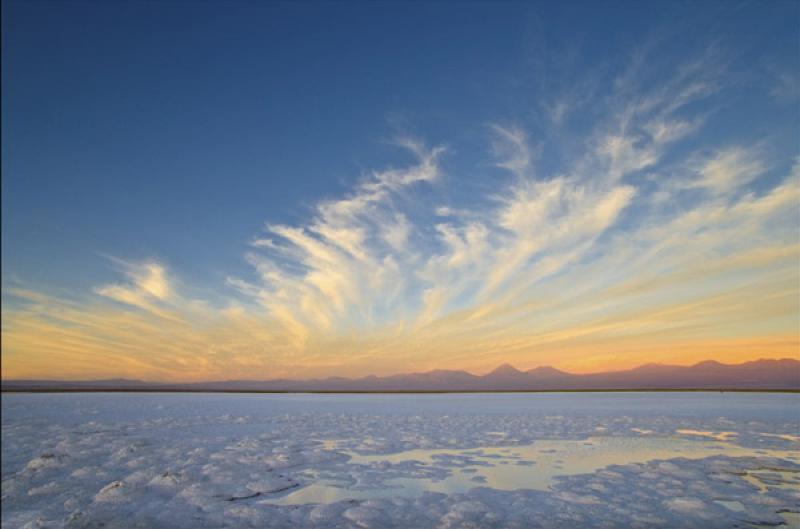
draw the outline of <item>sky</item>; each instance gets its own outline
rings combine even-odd
[[[687,365],[709,358],[730,363],[800,355],[800,6],[797,1],[715,2],[290,2],[57,2],[4,0],[2,10],[2,378],[94,379],[119,377],[171,381],[379,375],[447,368],[483,373],[505,362],[524,369],[547,365],[579,373],[626,369],[650,362]]]

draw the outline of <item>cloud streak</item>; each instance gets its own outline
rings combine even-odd
[[[800,200],[800,162],[770,158],[765,140],[705,143],[698,138],[711,114],[687,110],[696,103],[716,96],[725,88],[713,53],[677,70],[656,88],[637,85],[647,61],[641,56],[611,84],[591,127],[566,142],[583,147],[556,168],[539,161],[565,132],[573,109],[566,103],[545,109],[561,131],[535,145],[523,126],[490,125],[486,151],[489,169],[483,178],[497,183],[492,193],[459,205],[445,200],[444,188],[471,185],[447,170],[451,150],[406,137],[397,144],[411,156],[408,164],[370,173],[344,197],[318,201],[307,221],[292,225],[268,222],[244,256],[253,269],[252,277],[227,277],[223,303],[189,298],[164,263],[115,261],[125,281],[96,287],[95,296],[80,301],[57,298],[19,287],[8,294],[17,301],[3,313],[3,370],[6,377],[68,376],[78,378],[121,375],[166,380],[185,380],[380,373],[450,367],[481,370],[509,360],[525,367],[551,363],[577,371],[628,367],[650,361],[691,361],[711,356],[728,360],[745,360],[762,356],[796,356],[798,341],[798,204]],[[61,369],[51,369],[55,357]]]

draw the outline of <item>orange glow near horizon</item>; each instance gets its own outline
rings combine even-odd
[[[252,379],[380,376],[440,369],[462,369],[479,375],[506,363],[523,370],[548,365],[574,374],[631,369],[647,363],[689,365],[708,360],[734,364],[764,358],[799,358],[800,342],[794,330],[795,296],[769,296],[771,310],[750,301],[746,290],[736,311],[729,298],[712,312],[752,314],[749,320],[751,329],[788,328],[789,332],[750,336],[745,328],[731,329],[725,320],[712,324],[706,320],[705,336],[698,336],[694,314],[684,304],[641,310],[636,317],[583,321],[579,318],[566,325],[531,333],[505,324],[505,332],[491,333],[492,319],[476,326],[475,311],[404,332],[389,329],[357,337],[308,336],[306,343],[297,345],[294,334],[278,323],[271,323],[235,307],[219,311],[199,303],[184,303],[182,310],[126,310],[104,304],[88,306],[22,290],[15,294],[32,302],[27,310],[6,311],[3,316],[2,379],[58,379],[73,380],[129,378],[163,382],[189,382],[231,379]],[[684,314],[684,319],[659,320],[662,314]],[[708,307],[700,313],[708,318]]]
[[[123,377],[157,381],[186,381],[383,375],[455,368],[481,374],[507,362],[521,369],[547,365],[575,373],[623,370],[650,363],[691,364],[709,359],[731,364],[762,358],[798,358],[800,347],[800,244],[797,213],[800,202],[800,158],[773,160],[761,142],[677,151],[675,164],[659,167],[660,157],[697,130],[679,110],[696,96],[700,69],[676,78],[675,93],[644,91],[636,102],[623,99],[600,120],[579,154],[560,171],[542,175],[536,166],[537,150],[522,128],[496,125],[490,126],[492,164],[497,171],[480,176],[497,190],[462,209],[453,205],[445,187],[457,181],[439,166],[448,149],[406,137],[396,142],[413,159],[407,166],[371,172],[340,198],[321,200],[295,225],[269,224],[251,241],[245,258],[250,267],[246,277],[227,276],[217,284],[193,284],[159,260],[133,261],[110,258],[120,277],[86,292],[59,290],[57,296],[12,278],[4,279],[2,326],[2,378],[91,379]]]

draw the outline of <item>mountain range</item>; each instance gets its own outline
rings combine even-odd
[[[303,380],[276,379],[272,380],[235,380],[188,383],[164,383],[125,379],[78,381],[40,380],[2,380],[2,391],[98,391],[103,390],[126,391],[249,391],[284,392],[325,391],[329,392],[458,391],[533,391],[588,390],[716,389],[777,390],[800,390],[800,360],[786,359],[764,359],[738,364],[724,364],[714,361],[704,361],[691,366],[648,364],[629,370],[587,374],[573,374],[550,367],[539,367],[522,372],[507,363],[484,375],[476,375],[460,370],[441,370],[379,377],[374,375],[360,378],[337,377]]]

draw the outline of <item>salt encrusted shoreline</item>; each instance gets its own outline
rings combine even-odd
[[[362,397],[333,401],[311,396],[202,396],[15,395],[3,397],[2,528],[73,528],[320,527],[406,528],[447,527],[617,527],[724,528],[783,523],[781,512],[800,512],[800,466],[796,459],[769,457],[769,450],[800,451],[797,396],[749,396],[758,402],[748,408],[746,396],[689,398],[640,395],[634,403],[611,399],[608,407],[580,403],[580,397],[475,396],[470,399],[437,396],[372,399]],[[363,490],[386,487],[388,480],[399,478],[443,479],[455,470],[477,465],[471,458],[455,455],[441,457],[424,464],[412,461],[359,463],[350,454],[390,454],[413,449],[464,449],[491,446],[517,446],[545,439],[585,439],[592,436],[679,436],[686,439],[705,438],[694,432],[733,432],[723,443],[755,450],[750,457],[715,456],[699,459],[679,457],[608,467],[595,472],[558,478],[549,490],[495,490],[479,483],[468,492],[344,500],[327,504],[275,505],[270,498],[283,496],[323,478],[339,480],[343,486]],[[679,402],[695,402],[695,408],[680,408]]]

